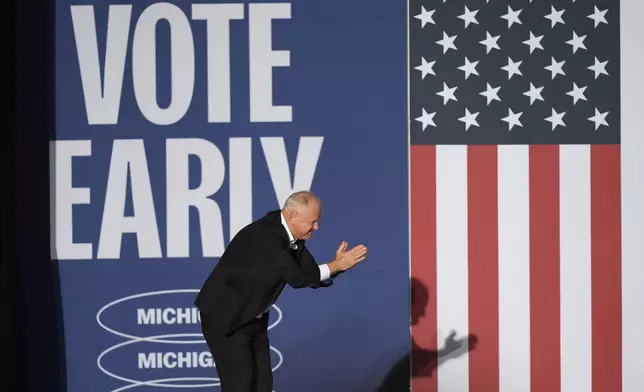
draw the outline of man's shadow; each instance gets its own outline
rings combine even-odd
[[[411,353],[400,358],[394,365],[378,388],[376,392],[388,392],[409,391],[411,387],[411,379],[432,377],[435,370],[441,364],[450,359],[456,358],[475,348],[478,340],[476,336],[471,334],[466,337],[455,339],[456,331],[452,330],[439,349],[421,348],[412,337]],[[428,288],[419,280],[412,278],[411,283],[412,325],[416,325],[425,314],[425,310],[430,301]]]

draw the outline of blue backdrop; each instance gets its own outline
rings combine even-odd
[[[373,391],[399,357],[409,352],[408,176],[406,2],[377,0],[363,2],[342,0],[250,3],[159,2],[139,1],[132,5],[107,1],[56,1],[56,140],[52,141],[52,253],[59,263],[64,324],[68,392],[146,390],[175,386],[216,386],[217,376],[200,333],[198,315],[191,302],[230,238],[241,226],[278,207],[290,191],[309,188],[321,196],[323,208],[320,230],[307,245],[320,264],[329,261],[341,240],[369,245],[370,259],[323,290],[285,288],[272,315],[271,339],[276,392]]]

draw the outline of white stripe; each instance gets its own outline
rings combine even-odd
[[[560,304],[561,384],[561,392],[592,392],[592,349],[591,286],[591,217],[590,184],[591,180],[590,167],[590,147],[586,145],[562,145],[560,149]]]
[[[499,364],[500,392],[530,392],[530,289],[529,196],[529,146],[498,146],[498,210],[499,272]]]
[[[644,330],[644,126],[642,122],[642,91],[644,91],[644,80],[641,73],[644,68],[644,54],[641,43],[644,32],[642,17],[644,13],[644,2],[640,0],[621,0],[621,7],[621,85],[621,129],[622,213],[622,307],[623,392],[644,392],[644,340],[641,335]],[[615,79],[618,74],[617,63],[613,63],[613,69],[607,68]],[[617,113],[610,113],[607,118],[608,124],[615,123]],[[613,15],[610,23],[617,23],[617,15]]]
[[[452,329],[456,332],[456,338],[466,337],[468,333],[468,273],[467,210],[467,146],[437,146],[437,180],[437,307],[438,341],[439,348],[443,347],[446,339]],[[465,342],[463,349],[458,352],[463,355],[439,358],[438,377],[438,391],[468,391],[468,365],[467,342]]]

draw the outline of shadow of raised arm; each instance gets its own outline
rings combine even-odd
[[[441,363],[448,359],[456,358],[471,350],[475,349],[478,339],[475,335],[471,334],[455,340],[456,331],[452,330],[449,335],[445,340],[443,347],[438,350],[438,358],[441,358]]]

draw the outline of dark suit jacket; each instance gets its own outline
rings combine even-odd
[[[301,239],[297,241],[297,250],[291,249],[287,232],[281,222],[281,210],[269,211],[264,217],[246,226],[235,235],[201,289],[196,298],[195,304],[203,317],[207,317],[210,323],[225,334],[231,333],[264,311],[276,300],[286,283],[294,288],[311,287],[315,288],[326,285],[321,284],[319,267]]]

